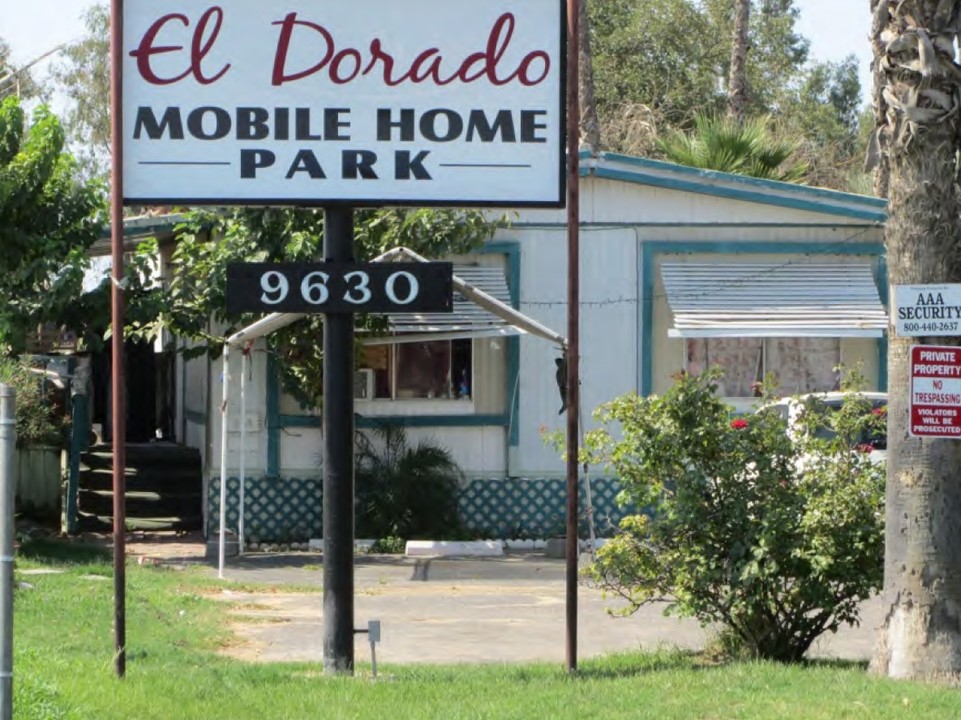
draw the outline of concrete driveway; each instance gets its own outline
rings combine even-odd
[[[563,663],[565,642],[565,563],[538,553],[520,553],[498,558],[449,558],[415,559],[391,556],[357,556],[355,567],[355,626],[366,627],[367,620],[381,620],[383,640],[377,649],[377,662],[420,663],[549,661]],[[234,657],[257,662],[322,661],[322,565],[319,553],[255,554],[229,560],[225,575],[229,580],[260,585],[285,586],[268,592],[249,593],[227,590],[215,596],[224,602],[236,640],[224,651]],[[613,617],[608,611],[624,607],[622,603],[582,584],[578,593],[578,657],[582,659],[611,652],[664,647],[699,649],[709,642],[711,634],[692,620],[664,617],[663,606],[649,606],[628,617]],[[870,656],[881,615],[879,603],[872,601],[864,605],[862,627],[842,630],[819,641],[811,655],[864,661]],[[160,562],[197,562],[215,572],[213,564],[202,558],[203,545],[198,551],[181,549],[176,556],[159,554]],[[360,662],[370,660],[365,635],[358,635],[356,657]],[[133,545],[130,552],[152,557],[151,547]]]

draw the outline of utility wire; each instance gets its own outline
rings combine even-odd
[[[801,258],[796,258],[772,265],[740,278],[713,285],[707,289],[694,292],[678,293],[675,297],[696,300],[730,287],[738,287],[789,267],[806,264],[820,260],[820,255],[830,255],[832,251],[856,241],[874,227],[865,227],[839,241],[822,247],[817,254],[806,254]],[[639,296],[622,296],[597,300],[581,301],[580,306],[597,307],[648,302],[668,298],[667,292],[649,295]],[[567,306],[566,301],[520,299],[520,306],[540,307]],[[669,250],[664,254],[670,254]]]

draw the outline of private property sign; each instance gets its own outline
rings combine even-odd
[[[125,0],[123,28],[124,199],[127,204],[331,204],[563,206],[565,181],[564,0],[351,0],[219,0]]]
[[[961,347],[921,345],[911,347],[911,390],[909,435],[916,437],[948,437],[961,438]]]

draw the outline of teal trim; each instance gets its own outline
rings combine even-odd
[[[178,225],[184,222],[184,217],[181,215],[176,215],[172,217],[160,217],[154,222],[146,222],[142,224],[133,224],[126,222],[124,224],[124,238],[130,238],[153,235],[159,233],[167,232],[172,233]],[[100,233],[100,238],[106,239],[112,237],[112,232],[111,228],[108,224]]]
[[[709,228],[794,229],[830,229],[834,230],[865,229],[880,229],[878,223],[806,223],[794,222],[790,223],[770,222],[654,222],[615,221],[613,222],[580,222],[580,229],[598,230],[632,228]],[[537,229],[566,229],[566,222],[516,222],[511,224],[510,228]]]
[[[847,240],[842,241],[796,242],[752,241],[748,242],[732,241],[646,241],[643,246],[661,254],[682,254],[705,253],[732,254],[815,254],[819,255],[880,256],[884,253],[883,244],[873,242],[854,242]]]
[[[89,402],[88,394],[90,390],[89,386],[82,389],[82,394],[71,394],[71,423],[67,481],[64,488],[63,508],[61,521],[62,531],[71,535],[78,532],[78,506],[80,463],[80,456],[89,446],[90,423]],[[75,362],[71,358],[68,362],[68,371],[73,374]]]
[[[594,170],[595,177],[641,184],[675,190],[703,194],[750,202],[866,220],[872,220],[882,224],[886,218],[886,213],[879,209],[860,209],[835,205],[819,200],[768,194],[738,187],[714,185],[696,181],[665,177],[649,173],[615,170],[599,167]]]
[[[642,282],[641,289],[642,325],[641,380],[639,394],[645,397],[651,394],[653,382],[652,351],[653,335],[654,255],[656,251],[656,243],[642,242]]]
[[[803,196],[820,198],[837,202],[853,203],[876,208],[887,208],[887,200],[882,198],[819,188],[776,180],[765,179],[730,173],[675,164],[668,162],[611,153],[601,153],[600,162],[607,160],[650,170],[673,173],[699,179],[703,181],[722,181],[751,187],[775,190]]]
[[[355,427],[367,429],[389,425],[417,428],[426,427],[507,427],[509,418],[504,414],[490,414],[424,415],[410,416],[402,415],[368,416],[355,414]],[[321,428],[321,417],[304,415],[279,415],[279,424],[280,428]]]
[[[398,425],[412,428],[435,427],[507,427],[509,417],[505,414],[465,414],[463,415],[430,415],[408,416],[355,416],[355,423],[358,428],[373,428],[385,425]]]
[[[703,241],[685,242],[650,241],[642,243],[642,326],[641,330],[642,360],[640,395],[651,395],[653,383],[653,308],[654,284],[654,258],[659,254],[717,253],[722,254],[807,254],[865,256],[875,257],[883,261],[884,246],[879,243],[855,243],[761,242],[726,242],[722,243]],[[883,302],[887,301],[887,280],[882,287],[878,282],[879,295]],[[881,351],[880,343],[888,343],[883,337],[879,342],[879,354]],[[887,368],[885,360],[884,371],[885,388]],[[880,388],[881,367],[879,363],[879,384]]]
[[[267,444],[267,462],[266,472],[269,477],[275,477],[279,475],[280,467],[280,434],[283,426],[280,413],[280,398],[279,367],[273,352],[268,352],[266,370],[266,422]]]
[[[184,411],[184,415],[187,420],[195,424],[206,425],[206,416],[204,412],[195,410],[185,409]]]
[[[885,335],[877,341],[878,361],[878,378],[877,382],[879,391],[887,392],[888,387],[888,336]],[[878,259],[876,270],[876,281],[881,299],[885,307],[889,309],[889,284],[886,257],[882,255]]]

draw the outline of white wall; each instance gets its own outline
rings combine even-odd
[[[731,249],[742,243],[817,243],[821,244],[882,243],[883,229],[858,219],[596,178],[581,178],[580,287],[581,401],[585,430],[595,426],[590,415],[598,405],[626,392],[638,391],[643,352],[641,331],[643,298],[639,299],[643,242],[717,242]],[[512,226],[497,237],[521,243],[521,310],[559,333],[567,336],[567,233],[565,211],[522,211]],[[557,350],[538,338],[524,337],[521,342],[520,379],[519,444],[510,449],[509,475],[516,476],[562,475],[566,469],[554,449],[543,442],[543,430],[566,432],[566,419],[558,414],[560,403],[554,374]],[[661,390],[683,362],[681,341],[666,338],[671,319],[665,301],[656,303],[653,348],[655,390]],[[841,360],[864,359],[868,378],[876,378],[877,364],[872,358],[873,341],[844,341]],[[732,255],[718,253],[719,261],[731,262]]]
[[[590,409],[618,395],[636,389],[638,312],[637,243],[633,228],[615,228],[583,232],[581,237],[580,290],[581,303],[580,344],[581,401],[585,427],[591,427]],[[564,474],[564,464],[554,449],[543,442],[543,431],[564,430],[566,421],[558,412],[561,403],[555,376],[555,358],[560,357],[559,349],[539,338],[524,336],[521,341],[519,415],[514,420],[519,428],[518,446],[511,448],[509,474],[515,476]],[[512,231],[511,237],[520,241],[522,250],[521,269],[521,311],[563,335],[567,335],[566,279],[567,275],[566,233],[564,228]]]

